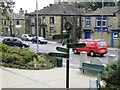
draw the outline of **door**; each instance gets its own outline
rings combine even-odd
[[[84,39],[90,39],[90,31],[85,31],[84,34]]]
[[[45,28],[43,28],[43,37],[45,38],[46,37],[45,32]]]

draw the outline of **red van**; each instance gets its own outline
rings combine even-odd
[[[99,39],[93,39],[95,40],[91,39],[85,39],[81,40],[82,43],[86,43],[86,46],[82,48],[73,48],[73,52],[75,53],[79,53],[83,51],[87,52],[88,55],[93,56],[98,55],[102,56],[108,52],[108,48],[106,43],[105,40]]]

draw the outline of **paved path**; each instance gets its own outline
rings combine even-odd
[[[1,69],[0,67],[1,73],[0,79],[2,82],[2,88],[65,88],[66,86],[66,69],[65,67],[55,68],[47,70],[26,70],[16,69],[6,68],[2,67]],[[84,75],[79,69],[76,69],[70,68],[70,88],[89,88],[89,80],[92,79],[96,79],[96,75],[98,74],[89,72],[86,71]]]

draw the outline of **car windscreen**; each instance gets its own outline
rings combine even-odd
[[[23,41],[22,40],[18,38],[14,38],[13,41],[13,42],[22,43]]]
[[[29,35],[27,36],[31,37],[33,36]]]
[[[98,46],[100,47],[101,46],[106,46],[106,42],[102,41],[103,42],[98,42]]]

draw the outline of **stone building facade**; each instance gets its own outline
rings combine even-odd
[[[2,35],[7,36],[13,36],[20,37],[24,32],[25,34],[25,19],[24,14],[25,14],[24,10],[21,9],[23,8],[20,8],[19,13],[16,14],[16,13],[11,14],[9,18],[9,19],[3,17],[2,20],[1,29]]]

